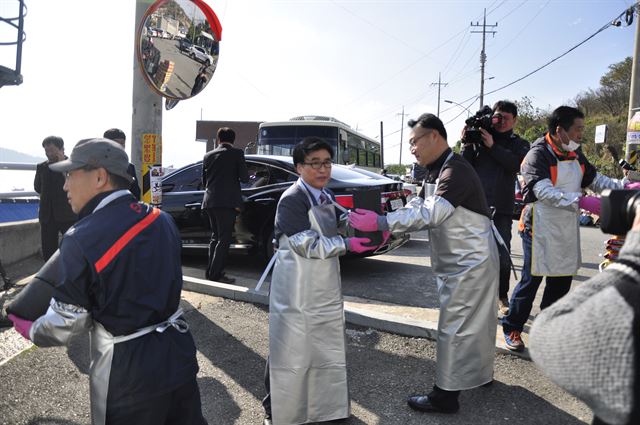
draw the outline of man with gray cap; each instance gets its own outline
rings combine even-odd
[[[58,252],[45,266],[47,273],[39,277],[47,280],[54,288],[48,311],[33,322],[10,315],[17,331],[40,347],[66,345],[75,334],[91,332],[91,353],[90,382],[92,424],[207,424],[201,413],[200,395],[196,379],[198,368],[195,345],[182,311],[179,307],[182,279],[179,234],[171,218],[156,208],[138,202],[128,190],[131,178],[127,172],[128,158],[125,151],[113,141],[105,139],[89,139],[78,142],[68,159],[51,165],[51,169],[65,174],[64,188],[73,211],[79,215],[79,221],[64,235]]]

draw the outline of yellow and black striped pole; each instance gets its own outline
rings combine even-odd
[[[142,201],[149,204],[157,206],[161,206],[162,200],[161,182],[162,176],[162,149],[161,136],[158,134],[142,134]]]

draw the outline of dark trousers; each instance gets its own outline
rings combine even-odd
[[[265,368],[264,377],[264,383],[266,392],[266,396],[262,399],[262,404],[265,411],[265,418],[272,418],[271,404],[270,389],[270,384],[269,361],[269,357],[267,356],[266,364]]]
[[[46,222],[40,222],[42,251],[43,257],[45,263],[53,254],[58,249],[59,241],[59,235],[63,235],[74,223],[74,221],[66,222],[61,222],[53,220]]]
[[[186,383],[172,392],[126,406],[107,406],[106,425],[112,425],[207,425],[207,423],[202,414],[200,395],[195,377],[191,382]]]
[[[511,215],[500,214],[496,213],[493,218],[494,224],[500,235],[504,241],[507,249],[498,244],[498,247],[500,263],[499,278],[499,298],[508,299],[508,294],[511,271],[511,267],[510,254],[512,221],[513,219]]]
[[[542,281],[543,276],[531,276],[531,264],[532,238],[530,234],[526,232],[520,232],[523,245],[524,262],[521,274],[521,279],[515,287],[510,300],[509,309],[509,314],[502,319],[502,326],[505,334],[514,330],[522,331],[527,320],[528,320],[537,291]],[[573,276],[557,276],[553,277],[547,276],[545,289],[541,303],[541,310],[549,306],[569,292],[571,285]]]
[[[206,208],[212,230],[212,234],[209,246],[209,262],[206,275],[207,279],[215,280],[221,276],[223,272],[232,238],[237,211],[233,208]]]

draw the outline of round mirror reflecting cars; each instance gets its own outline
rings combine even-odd
[[[222,28],[217,17],[211,8],[201,0],[158,0],[149,7],[137,31],[136,41],[138,62],[145,79],[152,89],[165,98],[176,101],[190,98],[200,93],[210,81],[215,71],[218,60]]]

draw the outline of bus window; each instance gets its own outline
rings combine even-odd
[[[365,149],[360,149],[359,148],[358,153],[357,165],[364,166],[368,165],[367,164],[367,153]]]

